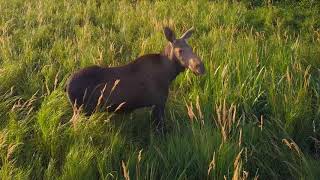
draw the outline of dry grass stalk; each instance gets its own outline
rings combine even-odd
[[[214,170],[216,166],[215,161],[215,152],[214,152],[212,160],[209,164],[208,173],[207,174],[209,175],[212,169],[213,170]]]
[[[14,111],[18,108],[22,106],[21,104],[22,98],[19,98],[14,104],[11,109],[11,111]]]
[[[197,96],[196,102],[196,106],[198,113],[199,118],[201,121],[202,125],[204,125],[204,118],[203,114],[201,110],[199,96]]]
[[[12,96],[14,92],[14,86],[12,86],[9,91],[8,91],[4,94],[6,99],[7,98],[8,98]]]
[[[0,134],[0,151],[1,151],[6,148],[7,144],[7,141],[6,143],[7,139],[7,135],[8,135],[7,131],[1,131]]]
[[[244,171],[243,172],[242,178],[243,180],[248,179],[249,173],[250,172]]]
[[[54,85],[54,91],[57,87],[58,83],[58,79],[60,72],[60,68],[55,76]]]
[[[292,148],[297,152],[300,157],[301,157],[301,151],[298,145],[294,142],[293,142],[290,144],[294,147]]]
[[[221,132],[223,139],[224,143],[229,138],[232,128],[232,127],[235,123],[238,128],[240,120],[239,122],[239,119],[236,123],[236,106],[232,104],[231,105],[229,108],[227,108],[226,103],[225,99],[222,105],[221,101],[219,105],[216,105],[217,117],[216,123]]]
[[[239,136],[239,141],[238,146],[241,147],[242,141],[242,129],[240,129]]]
[[[187,109],[187,111],[190,121],[193,122],[193,120],[201,120],[201,124],[204,125],[204,117],[202,112],[201,109],[200,103],[199,96],[197,96],[196,103],[196,110],[197,112],[195,113],[193,109],[193,104],[194,103],[190,102],[190,106],[187,102],[185,102]],[[197,115],[195,114],[197,113]]]
[[[34,103],[37,99],[36,95],[37,95],[39,91],[35,91],[37,92],[33,94],[31,98],[25,101],[21,98],[20,98],[16,101],[15,102],[11,109],[12,112],[16,111],[25,112],[24,114],[25,116],[29,116],[34,109],[33,105]]]
[[[114,112],[116,112],[121,109],[122,106],[126,104],[126,102],[123,102],[119,105],[118,106],[115,110]]]
[[[235,160],[234,164],[234,168],[235,170],[236,166],[238,166],[240,162],[241,158],[240,160],[241,156],[241,155],[243,151],[243,149],[241,149],[241,150],[238,154]]]
[[[45,86],[47,93],[48,96],[51,92],[49,86],[48,87],[48,83],[49,82],[45,81]]]
[[[203,114],[201,110],[199,96],[197,96],[196,103],[196,107],[198,111],[198,114],[201,120],[202,119],[204,118]]]
[[[82,98],[82,102],[84,102],[86,97],[87,97],[87,90],[86,88],[84,94]],[[90,97],[89,96],[89,98],[90,98]]]
[[[301,158],[301,151],[297,144],[296,144],[292,139],[290,143],[288,139],[282,139],[282,142],[289,147],[290,150],[295,150],[293,151],[297,152],[297,153]]]
[[[100,92],[100,97],[99,95],[98,101],[96,107],[96,111],[97,111],[101,104],[103,99],[104,99],[104,93],[106,89],[107,85],[107,83],[106,83],[103,88]]]
[[[261,115],[260,118],[260,125],[259,123],[258,128],[259,126],[262,132],[264,120],[263,118],[263,115]]]
[[[97,104],[95,109],[96,113],[100,107],[106,104],[109,98],[112,93],[116,88],[118,85],[120,81],[118,78],[114,83],[114,84],[110,92],[108,97],[105,100],[105,92],[107,88],[107,83],[105,84],[103,88],[100,92],[100,96],[99,96]],[[121,103],[117,108],[115,111],[119,110],[121,107],[122,105],[123,107],[124,103]]]
[[[118,85],[120,81],[120,79],[118,79],[114,82],[114,86],[112,88],[110,93],[112,93]]]
[[[97,64],[98,64],[102,65],[103,63],[103,56],[104,50],[100,47],[98,47],[98,52],[99,56],[97,60]]]
[[[138,161],[136,165],[136,173],[137,171],[136,179],[139,179],[141,173],[140,172],[140,164],[142,156],[142,153],[143,149],[141,149],[138,154]]]
[[[20,145],[24,143],[18,143],[16,144],[9,144],[8,148],[7,153],[6,159],[9,160],[11,160],[13,157],[13,153],[14,155],[15,149]]]
[[[32,108],[33,103],[37,100],[36,94],[37,95],[39,91],[35,91],[37,92],[33,94],[31,98],[23,102],[23,100],[24,99],[20,98],[16,101],[12,107],[11,111],[15,111],[20,110],[27,108]]]
[[[227,64],[223,69],[221,75],[221,79],[225,79],[225,77],[228,71],[229,64]]]
[[[241,176],[241,166],[242,165],[241,160],[241,155],[243,151],[243,149],[241,149],[241,150],[238,154],[234,162],[234,173],[232,179],[233,180],[243,180],[247,179],[248,175],[248,172],[244,171],[243,171]]]
[[[288,140],[286,139],[282,139],[282,142],[285,144],[291,149],[291,146]]]
[[[193,106],[191,102],[189,106],[186,102],[186,104],[187,110],[190,121],[193,122],[194,118],[196,117],[193,111]]]
[[[122,166],[124,178],[127,180],[130,180],[129,173],[129,172],[124,162],[122,160]]]
[[[289,67],[287,67],[286,76],[289,87],[290,89],[292,82],[292,76],[290,72],[289,71]]]
[[[74,129],[76,126],[76,125],[78,122],[80,118],[80,114],[82,109],[82,107],[81,105],[78,109],[76,105],[77,102],[75,102],[72,107],[73,111],[73,115],[70,121],[72,124]]]
[[[143,149],[142,148],[139,152],[138,157],[138,162],[140,162],[142,157],[142,153]]]
[[[309,71],[310,71],[311,67],[310,65],[309,65],[306,70],[304,74],[304,83],[303,84],[305,89],[307,89],[309,87],[311,75]]]
[[[117,79],[114,83],[114,84],[108,96],[104,101],[105,104],[104,105],[107,103],[111,95],[116,88],[120,82],[120,79]],[[124,104],[126,102],[121,103],[118,107],[117,107],[115,111],[119,110]],[[101,96],[99,97],[100,100],[100,98],[104,94],[105,88],[105,86],[102,91],[102,92]],[[98,103],[99,105],[101,104],[99,103]],[[107,109],[109,108],[108,106]]]

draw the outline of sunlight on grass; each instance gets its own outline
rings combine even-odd
[[[315,179],[319,178],[320,129],[320,3],[303,1],[293,5],[288,2],[244,1],[240,2],[222,1],[209,2],[205,1],[101,1],[97,0],[41,1],[2,0],[0,4],[0,152],[0,179],[272,179]],[[198,77],[187,71],[178,76],[171,87],[166,109],[166,124],[169,132],[163,136],[158,136],[153,128],[149,109],[142,109],[130,114],[120,115],[98,112],[88,117],[72,108],[64,90],[68,77],[78,69],[95,64],[103,66],[116,66],[125,64],[144,54],[160,52],[166,43],[162,30],[164,26],[170,26],[179,34],[193,26],[196,31],[189,43],[204,62],[207,71],[204,76]]]

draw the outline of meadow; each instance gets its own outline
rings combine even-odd
[[[43,0],[0,0],[0,179],[192,179],[316,179],[320,177],[320,3],[311,0],[291,1],[212,1],[198,0],[143,1],[63,0],[59,1]],[[116,66],[125,64],[144,54],[161,52],[167,42],[162,32],[165,26],[172,27],[178,36],[193,26],[195,31],[189,43],[205,64],[206,72],[205,76],[195,76],[188,70],[178,76],[171,86],[166,109],[167,133],[163,136],[155,133],[152,123],[150,109],[140,109],[131,114],[119,115],[103,112],[98,112],[88,117],[73,110],[64,89],[69,76],[78,69],[95,64],[103,66]]]

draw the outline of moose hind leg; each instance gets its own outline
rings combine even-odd
[[[153,119],[156,126],[156,131],[162,134],[164,134],[165,127],[164,118],[164,107],[162,104],[161,106],[157,105],[154,108],[153,106],[152,115],[152,119]]]

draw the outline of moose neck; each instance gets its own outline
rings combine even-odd
[[[161,53],[161,55],[165,57],[170,63],[170,69],[169,71],[170,81],[174,80],[179,74],[185,70],[185,67],[182,66],[179,62],[179,61],[173,53],[172,47],[170,43],[169,42]]]

